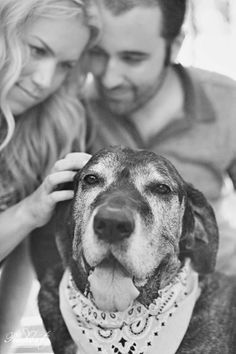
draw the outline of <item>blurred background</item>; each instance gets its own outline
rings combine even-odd
[[[236,79],[236,0],[189,0],[188,10],[183,31],[183,42],[178,57],[178,61],[187,66],[194,66],[208,70],[218,72]]]
[[[180,50],[176,60],[186,66],[193,66],[221,73],[230,77],[236,80],[236,0],[189,0],[188,11],[183,29]],[[22,320],[21,327],[18,332],[10,335],[6,340],[11,341],[14,345],[14,353],[28,354],[39,353],[48,354],[52,352],[47,335],[43,328],[42,323],[37,308],[37,294],[39,286],[35,279],[28,303],[25,315]]]

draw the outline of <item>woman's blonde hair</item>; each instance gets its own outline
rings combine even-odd
[[[59,17],[80,16],[85,25],[91,22],[91,34],[95,28],[86,10],[89,5],[88,0],[0,0],[0,123],[1,177],[8,181],[7,186],[18,193],[16,199],[22,198],[33,191],[49,171],[56,160],[72,150],[83,151],[85,142],[85,122],[83,109],[79,101],[78,96],[80,89],[82,74],[78,67],[73,70],[59,89],[41,104],[36,106],[14,119],[7,102],[7,95],[17,80],[24,64],[25,57],[21,37],[26,24],[38,17]]]

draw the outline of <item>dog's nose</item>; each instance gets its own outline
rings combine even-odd
[[[102,207],[104,208],[100,208],[94,218],[94,223],[93,227],[95,232],[100,239],[105,240],[109,242],[113,242],[120,241],[130,236],[134,229],[134,222],[133,217],[130,211],[126,209],[117,209],[106,207]]]

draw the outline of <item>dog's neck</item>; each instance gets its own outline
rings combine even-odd
[[[163,289],[159,290],[158,297],[148,308],[145,307],[136,300],[126,311],[109,313],[110,312],[99,311],[91,300],[83,295],[77,288],[68,269],[64,276],[60,288],[60,295],[61,311],[69,331],[74,340],[79,346],[87,341],[87,345],[91,345],[92,349],[87,349],[86,345],[81,349],[80,353],[95,353],[101,347],[106,348],[108,353],[114,353],[114,346],[120,349],[120,353],[127,353],[134,343],[135,353],[143,350],[144,344],[155,342],[155,349],[157,344],[157,338],[163,331],[163,327],[169,327],[173,329],[172,318],[181,318],[181,332],[177,337],[175,341],[179,343],[182,339],[188,326],[191,314],[195,303],[199,295],[198,278],[197,274],[192,270],[189,261],[181,269],[173,281]],[[182,312],[184,313],[184,317],[182,317]],[[187,302],[190,305],[186,306]],[[185,308],[187,309],[185,314]]]

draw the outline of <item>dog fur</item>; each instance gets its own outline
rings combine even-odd
[[[56,215],[56,240],[63,262],[57,265],[46,275],[39,293],[39,308],[46,330],[49,334],[54,352],[58,354],[76,353],[76,348],[65,325],[59,309],[59,297],[58,288],[65,268],[69,267],[75,283],[82,293],[86,290],[90,270],[107,259],[117,262],[131,275],[139,292],[138,300],[146,307],[158,296],[158,290],[168,284],[178,271],[185,258],[189,257],[194,268],[199,274],[201,294],[195,306],[188,329],[176,353],[181,354],[230,354],[236,353],[236,281],[214,272],[218,243],[218,231],[214,213],[203,194],[184,181],[171,163],[166,159],[151,152],[140,150],[136,151],[121,147],[111,147],[102,150],[93,156],[82,170],[77,173],[74,183],[75,196],[72,202],[60,203]],[[110,220],[104,225],[100,220]]]

